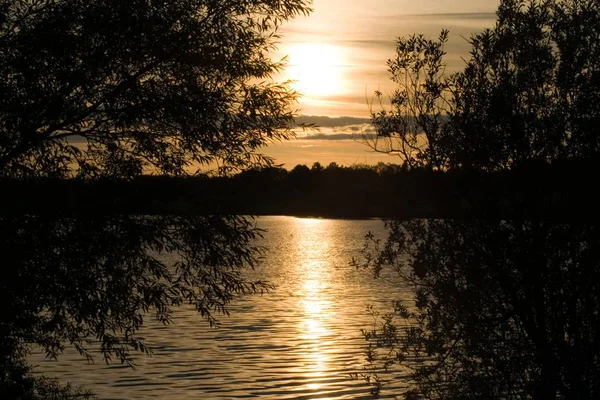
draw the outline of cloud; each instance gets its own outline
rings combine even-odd
[[[388,21],[394,21],[397,23],[410,23],[418,26],[422,26],[425,32],[429,32],[432,30],[438,32],[440,28],[449,29],[451,34],[454,33],[461,35],[467,33],[471,33],[492,27],[497,17],[495,13],[489,12],[478,12],[476,13],[437,13],[414,15],[409,16],[405,15],[387,16]]]
[[[310,140],[355,140],[360,137],[356,134],[344,133],[340,134],[336,134],[330,133],[331,134],[321,133],[309,135],[301,139]]]
[[[345,116],[339,117],[318,116],[314,115],[301,115],[297,117],[296,116],[295,120],[297,124],[313,124],[319,127],[335,128],[336,127],[345,127],[368,124],[371,122],[370,118],[365,118]],[[356,128],[350,129],[356,131]]]
[[[301,139],[308,140],[326,140],[330,141],[341,140],[348,140],[361,141],[366,138],[367,139],[374,139],[375,135],[371,133],[366,133],[320,133],[308,135]]]
[[[263,149],[264,153],[275,158],[276,163],[284,163],[286,168],[290,169],[299,164],[312,165],[315,161],[319,161],[323,165],[327,165],[331,162],[335,162],[339,165],[374,164],[381,162],[398,162],[402,161],[398,157],[387,154],[374,152],[373,149],[367,146],[359,140],[337,140],[319,139],[315,138],[314,140],[293,140],[274,143]]]
[[[496,17],[494,12],[500,0],[460,0],[449,2],[441,2],[434,0],[421,0],[417,2],[402,0],[391,2],[387,0],[373,0],[366,3],[352,0],[328,0],[320,3],[310,17],[297,19],[282,28],[283,38],[281,42],[280,55],[293,54],[299,44],[324,44],[338,48],[339,59],[335,64],[340,88],[337,93],[319,96],[306,94],[299,101],[298,108],[303,115],[315,115],[368,117],[374,90],[381,90],[384,94],[384,107],[389,106],[388,97],[397,87],[390,79],[387,61],[395,57],[397,39],[419,33],[434,40],[438,37],[442,29],[450,29],[450,37],[444,48],[447,53],[445,58],[447,74],[463,70],[471,48],[468,38],[486,28],[493,28]],[[322,120],[312,122],[323,127],[344,125],[339,122]],[[364,122],[349,122],[348,125],[358,125]],[[372,106],[378,111],[377,101]]]
[[[413,20],[418,18],[422,19],[426,18],[447,20],[456,19],[462,20],[467,19],[496,19],[496,14],[493,12],[464,12],[460,13],[429,13],[404,15],[385,15],[378,18],[395,19],[408,19]]]
[[[338,118],[334,118],[319,116],[303,116],[303,118],[308,124],[312,121],[324,121],[326,126],[321,125],[317,131],[297,132],[297,140],[303,140],[336,141],[360,141],[366,137],[373,138],[375,134],[375,128],[370,124],[370,120],[366,118],[342,117]],[[351,125],[347,124],[355,123]]]
[[[396,46],[396,31],[390,34],[373,36],[366,34],[359,37],[346,37],[330,38],[328,42],[342,49],[344,53],[350,61],[350,66],[362,65],[366,64],[379,63],[381,56],[386,56],[393,53]]]
[[[346,116],[340,117],[333,117],[313,115],[302,115],[296,118],[296,123],[313,124],[317,127],[317,131],[313,133],[309,131],[305,132],[298,132],[296,137],[300,140],[320,140],[331,141],[350,140],[359,141],[365,137],[372,138],[376,132],[370,118],[363,118]]]

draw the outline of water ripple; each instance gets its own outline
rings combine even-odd
[[[231,317],[223,317],[221,327],[209,329],[193,309],[184,307],[175,312],[173,325],[163,326],[149,319],[140,334],[153,347],[153,357],[136,356],[137,367],[132,369],[117,365],[106,366],[98,357],[95,364],[88,364],[74,351],[68,350],[56,361],[45,360],[40,351],[31,357],[39,372],[92,389],[102,399],[239,399],[261,397],[275,399],[348,399],[371,398],[368,386],[362,381],[352,381],[348,375],[360,371],[364,347],[360,329],[369,327],[373,320],[365,311],[366,304],[374,304],[389,309],[396,293],[401,289],[387,281],[373,281],[366,272],[355,270],[348,266],[349,260],[362,247],[362,238],[368,230],[381,232],[383,223],[376,221],[357,221],[300,219],[287,217],[262,217],[258,225],[268,230],[263,242],[270,248],[266,260],[254,273],[276,284],[277,290],[273,294],[245,296],[232,303]]]

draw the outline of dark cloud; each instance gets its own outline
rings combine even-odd
[[[297,124],[313,124],[319,127],[326,127],[330,128],[339,127],[346,127],[355,125],[359,125],[370,124],[371,120],[368,118],[362,118],[345,116],[339,117],[316,116],[314,115],[301,115],[297,117],[296,116],[295,120]]]
[[[400,19],[404,20],[409,19],[409,20],[420,19],[442,19],[446,20],[457,19],[461,20],[470,19],[482,19],[486,20],[491,19],[496,19],[496,14],[493,12],[475,12],[471,13],[437,13],[423,14],[401,15],[386,15],[379,18],[392,19]]]
[[[379,39],[372,39],[370,38],[368,39],[341,40],[332,41],[332,43],[337,44],[344,46],[348,46],[354,48],[362,48],[366,49],[371,50],[375,48],[395,48],[395,42],[393,38]]]
[[[307,140],[328,140],[332,141],[343,140],[348,140],[361,141],[366,138],[370,139],[374,138],[374,134],[370,133],[363,134],[359,133],[318,133],[316,134],[312,134],[302,138],[302,139]]]
[[[374,128],[372,125],[368,124],[362,124],[360,125],[343,126],[330,128],[333,133],[352,133],[356,134],[367,133],[371,133],[375,132]]]
[[[332,133],[328,134],[324,133],[315,134],[309,135],[302,139],[309,140],[352,140],[359,139],[359,136],[355,134],[343,133]]]

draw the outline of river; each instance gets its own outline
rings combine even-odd
[[[219,316],[221,326],[212,329],[190,308],[181,308],[175,313],[173,323],[167,326],[155,323],[149,316],[140,334],[153,349],[153,357],[137,356],[135,369],[119,365],[106,365],[99,356],[90,365],[75,352],[69,349],[56,360],[45,360],[38,351],[30,359],[40,373],[90,389],[101,399],[231,399],[235,398],[316,399],[370,398],[369,387],[363,380],[350,380],[350,374],[361,371],[365,343],[359,330],[372,327],[373,320],[365,308],[370,304],[382,310],[390,310],[393,299],[408,296],[408,290],[402,288],[393,278],[374,280],[367,271],[355,269],[348,265],[352,257],[358,255],[365,233],[371,231],[383,238],[385,233],[382,222],[377,220],[332,220],[276,216],[259,218],[258,226],[267,230],[261,242],[268,248],[264,262],[252,273],[276,285],[276,290],[270,294],[244,296],[230,305],[231,316]]]

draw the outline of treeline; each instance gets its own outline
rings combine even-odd
[[[558,161],[552,164],[530,163],[509,171],[488,173],[454,170],[445,172],[422,168],[406,169],[396,164],[361,165],[345,167],[332,163],[325,167],[318,162],[310,166],[298,165],[289,171],[279,167],[251,169],[229,177],[195,176],[191,177],[143,176],[130,180],[3,180],[2,214],[21,213],[49,214],[122,213],[135,213],[143,215],[170,214],[214,215],[219,214],[289,215],[352,218],[386,217],[395,218],[505,218],[584,219],[596,215],[596,206],[600,199],[589,176],[595,176],[598,169],[596,161]]]

